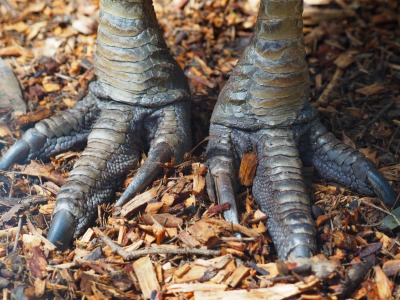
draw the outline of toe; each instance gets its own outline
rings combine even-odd
[[[24,163],[31,159],[38,159],[47,160],[51,157],[67,150],[79,148],[85,144],[87,139],[88,134],[99,112],[97,104],[97,100],[93,95],[89,95],[81,101],[73,108],[60,114],[44,120],[36,124],[34,128],[29,129],[20,140],[15,143],[6,153],[0,162],[0,169],[5,170],[15,163]]]
[[[138,170],[132,181],[123,193],[115,205],[116,207],[124,205],[128,201],[136,194],[140,192],[150,185],[154,178],[161,173],[164,163],[170,161],[173,153],[168,143],[159,143],[150,149],[148,154],[148,158]]]
[[[234,192],[233,183],[235,179],[234,157],[232,148],[231,129],[218,125],[212,125],[210,129],[210,140],[207,149],[207,155],[206,153],[208,168],[209,166],[208,184],[207,188],[211,197],[209,198],[214,198],[215,193],[220,204],[227,203],[231,204],[229,210],[225,211],[224,216],[227,221],[238,224],[239,222],[237,207]]]
[[[148,129],[150,139],[148,141],[151,145],[148,154],[148,158],[138,170],[132,181],[115,205],[121,206],[147,187],[162,171],[164,163],[169,162],[174,158],[174,161],[178,163],[182,160],[184,153],[189,150],[191,143],[191,138],[190,134],[189,123],[186,117],[189,113],[189,107],[184,103],[177,103],[158,110],[144,121],[144,127]]]
[[[335,137],[332,133],[328,132],[325,128],[319,121],[315,121],[312,125],[308,135],[301,139],[299,148],[304,162],[308,165],[313,165],[318,175],[325,180],[336,182],[352,190],[362,194],[371,195],[375,194],[391,206],[395,205],[397,196],[393,189],[388,182],[369,159],[359,152],[351,147],[345,145]]]
[[[257,143],[259,161],[253,186],[253,194],[260,208],[268,217],[267,222],[268,230],[277,249],[279,259],[286,260],[298,257],[311,257],[316,250],[316,242],[315,238],[316,232],[314,222],[311,216],[310,202],[301,172],[302,166],[298,151],[293,134],[290,130],[271,129],[255,134],[258,138],[258,145]]]

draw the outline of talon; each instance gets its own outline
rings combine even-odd
[[[17,163],[15,162],[23,161],[28,155],[30,150],[30,146],[29,145],[25,140],[21,139],[22,140],[17,141],[6,153],[3,157],[0,162],[0,170],[8,170],[12,164]]]
[[[392,207],[395,207],[397,203],[397,196],[395,192],[384,177],[379,171],[375,170],[369,170],[367,173],[367,181],[372,185],[373,189],[379,198],[381,198],[386,203]]]
[[[17,141],[6,153],[3,157],[0,162],[0,170],[8,170],[12,164],[17,163],[23,162],[26,160],[30,153],[38,151],[43,145],[45,143],[46,137],[34,128],[27,131],[27,132],[22,139]]]
[[[66,210],[59,210],[53,217],[51,227],[47,239],[55,245],[58,249],[62,251],[68,248],[73,238],[74,233],[76,228],[76,220],[72,213]]]
[[[396,205],[397,196],[395,192],[384,177],[376,168],[372,162],[362,154],[350,147],[346,146],[331,133],[328,132],[319,121],[314,121],[304,140],[300,142],[300,150],[302,153],[302,157],[307,165],[313,165],[317,173],[321,178],[338,183],[356,192],[367,195],[376,195],[381,198],[384,202],[392,207]]]
[[[223,173],[220,172],[214,175],[215,186],[216,188],[219,201],[220,204],[226,203],[230,203],[230,209],[224,212],[224,217],[226,221],[231,222],[235,224],[239,224],[238,211],[232,184],[232,180],[229,174]]]
[[[117,207],[124,205],[128,201],[136,194],[140,192],[150,185],[156,176],[159,175],[162,170],[163,164],[171,160],[171,154],[170,146],[165,143],[160,143],[154,147],[154,150],[150,150],[149,155],[147,159],[137,172],[132,181],[123,193],[114,206]]]

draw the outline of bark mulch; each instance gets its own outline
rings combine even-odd
[[[10,172],[1,172],[0,193],[0,287],[3,299],[238,299],[334,299],[350,297],[356,299],[384,299],[399,298],[400,251],[396,218],[391,230],[381,224],[382,219],[390,215],[390,209],[379,199],[355,194],[339,186],[312,178],[312,170],[306,170],[317,228],[318,254],[311,259],[296,263],[278,261],[265,224],[267,217],[257,207],[246,181],[251,181],[251,172],[241,172],[243,185],[238,190],[237,197],[242,225],[233,225],[223,220],[222,213],[228,207],[211,202],[206,192],[204,154],[210,116],[218,95],[250,38],[257,13],[258,0],[157,0],[154,4],[168,44],[190,81],[193,96],[192,123],[195,146],[182,165],[165,164],[164,173],[144,192],[117,211],[112,204],[98,206],[99,216],[95,224],[65,252],[58,252],[46,238],[56,195],[80,153],[70,152],[59,155],[47,163],[33,161],[27,165],[15,165]],[[395,0],[306,0],[304,32],[312,86],[311,104],[318,109],[322,122],[340,139],[362,152],[374,162],[396,189],[400,193],[400,87],[400,4]],[[93,62],[99,2],[90,0],[74,1],[0,0],[0,56],[16,75],[22,88],[22,97],[18,92],[9,69],[0,63],[0,147],[2,154],[35,122],[71,107],[85,95],[89,83],[94,80]],[[244,170],[251,170],[255,158],[246,156]],[[120,188],[126,187],[134,175],[134,171]],[[233,231],[242,233],[240,238]]]

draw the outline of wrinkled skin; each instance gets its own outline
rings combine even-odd
[[[392,207],[396,201],[396,194],[385,179],[377,170],[371,161],[355,150],[346,146],[325,129],[317,119],[315,110],[308,104],[309,93],[308,69],[305,55],[302,28],[302,12],[303,2],[299,0],[287,0],[273,1],[263,0],[261,4],[253,37],[220,95],[212,116],[210,130],[210,139],[207,150],[207,162],[209,166],[208,187],[211,198],[218,198],[220,202],[229,202],[231,207],[224,215],[227,220],[238,223],[238,216],[234,194],[235,179],[233,174],[237,174],[242,156],[247,152],[255,152],[258,157],[258,164],[252,189],[254,197],[260,208],[267,216],[267,226],[278,253],[279,259],[290,260],[300,257],[309,257],[316,253],[316,232],[311,213],[309,196],[301,172],[303,166],[313,166],[317,174],[324,179],[338,183],[354,191],[368,195],[377,195]]]
[[[5,154],[0,163],[0,169],[8,169],[14,162],[25,163],[32,159],[49,160],[50,157],[71,149],[85,149],[58,194],[48,239],[62,249],[68,246],[73,238],[80,236],[97,217],[97,205],[109,202],[115,197],[115,192],[126,175],[135,168],[143,151],[148,152],[148,158],[137,172],[132,182],[118,201],[116,205],[122,205],[134,195],[147,187],[160,172],[164,163],[173,159],[179,163],[191,146],[190,117],[190,95],[187,80],[182,71],[170,54],[161,34],[152,5],[151,1],[122,1],[102,0],[95,63],[96,81],[91,84],[88,95],[73,108],[59,115],[52,117],[37,124],[31,129]]]
[[[230,204],[230,210],[224,213],[226,220],[239,223],[234,190],[238,167],[244,152],[255,152],[258,156],[258,165],[253,186],[253,194],[262,211],[268,215],[267,225],[280,259],[289,260],[299,257],[311,257],[316,251],[316,233],[311,214],[309,199],[301,171],[303,165],[314,166],[317,173],[324,179],[337,182],[359,193],[378,196],[393,206],[397,195],[371,162],[361,154],[340,142],[321,125],[313,108],[309,106],[309,82],[302,35],[302,0],[262,0],[253,38],[221,93],[212,117],[207,155],[209,170],[207,181],[210,197]],[[148,158],[117,203],[121,205],[146,187],[160,171],[161,164],[173,158],[179,162],[190,146],[190,134],[189,123],[190,107],[188,87],[182,72],[170,55],[158,28],[151,1],[120,1],[102,0],[95,68],[98,79],[91,86],[88,96],[69,111],[39,123],[8,151],[0,163],[0,169],[7,169],[14,163],[38,158],[44,160],[61,152],[87,145],[58,196],[48,238],[62,249],[68,246],[72,238],[80,235],[96,219],[97,205],[110,201],[123,178],[135,167],[143,150],[149,149]]]

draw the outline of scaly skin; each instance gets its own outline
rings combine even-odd
[[[308,72],[303,43],[301,13],[303,4],[301,0],[262,0],[254,36],[221,94],[213,114],[207,156],[209,168],[208,187],[212,197],[215,192],[220,202],[230,202],[231,208],[224,217],[235,224],[239,221],[233,188],[236,172],[242,155],[249,151],[258,152],[259,162],[253,187],[253,193],[260,207],[268,216],[267,224],[280,258],[284,260],[311,256],[316,252],[315,229],[310,210],[309,198],[301,174],[303,164],[314,166],[318,174],[325,179],[338,182],[356,191],[370,195],[376,194],[393,206],[397,196],[370,161],[354,150],[345,146],[324,128],[316,118],[316,113],[308,104],[309,93]],[[61,248],[66,247],[73,236],[80,235],[96,216],[96,206],[111,199],[120,181],[137,163],[142,148],[150,147],[148,159],[117,203],[121,205],[131,196],[145,187],[159,172],[160,163],[167,161],[173,156],[179,161],[189,146],[189,95],[186,80],[165,46],[150,1],[141,0],[121,1],[102,0],[95,69],[99,79],[91,85],[89,95],[68,112],[39,123],[11,148],[0,163],[0,168],[6,169],[14,162],[37,158],[44,159],[73,147],[78,147],[87,141],[88,145],[59,193],[49,236]]]
[[[232,208],[224,214],[226,219],[237,223],[238,219],[233,188],[235,180],[232,174],[236,174],[242,155],[248,151],[257,152],[259,160],[253,185],[253,194],[261,210],[268,215],[267,224],[280,259],[291,260],[300,257],[311,257],[316,251],[316,232],[311,214],[309,197],[302,176],[301,169],[303,164],[314,166],[316,171],[322,178],[339,183],[357,192],[369,195],[378,195],[390,205],[394,205],[396,196],[392,188],[369,160],[355,150],[346,146],[327,131],[317,119],[315,110],[308,104],[309,96],[308,69],[305,56],[302,29],[303,0],[262,0],[253,37],[220,95],[211,119],[210,140],[207,150],[209,193],[216,195],[220,202],[229,202]]]
[[[97,205],[111,201],[115,196],[115,192],[122,180],[136,165],[143,151],[149,149],[148,158],[138,171],[130,185],[118,201],[116,205],[122,205],[136,193],[144,189],[160,173],[163,162],[170,161],[173,156],[176,162],[181,161],[185,152],[189,150],[191,145],[190,122],[190,97],[187,79],[169,52],[159,28],[151,1],[147,0],[101,0],[97,47],[95,58],[95,71],[98,79],[91,84],[88,95],[73,108],[59,115],[52,117],[37,124],[31,129],[5,154],[0,163],[0,169],[7,169],[15,162],[26,162],[31,159],[47,160],[51,157],[66,150],[81,148],[87,143],[86,147],[57,196],[57,200],[48,239],[62,249],[68,246],[72,238],[81,235],[97,216]]]

